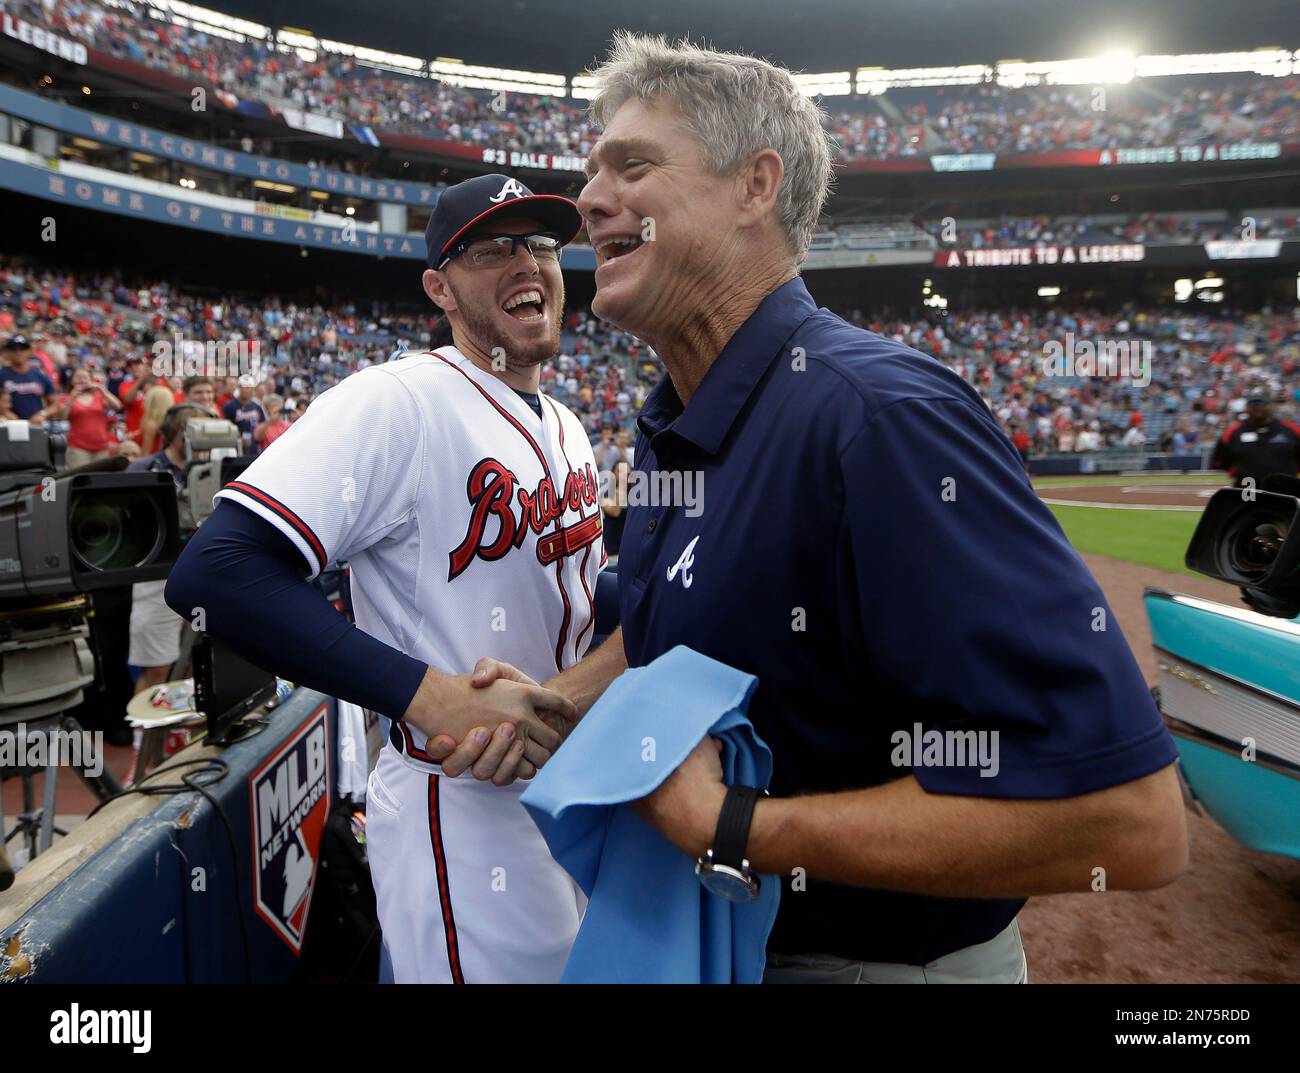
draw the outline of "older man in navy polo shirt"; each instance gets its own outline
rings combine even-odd
[[[816,107],[796,90],[787,72],[761,61],[621,34],[598,77],[593,112],[603,128],[579,202],[597,255],[595,313],[651,343],[668,371],[640,414],[635,469],[701,474],[704,511],[666,504],[629,510],[620,565],[622,632],[551,683],[586,709],[625,665],[642,666],[681,643],[760,678],[748,713],[775,757],[771,795],[755,805],[745,852],[755,872],[779,874],[786,888],[769,944],[768,981],[1024,981],[1027,971],[1015,918],[1028,895],[1164,885],[1186,867],[1186,829],[1173,746],[1101,591],[1029,485],[1019,458],[974,389],[933,359],[818,309],[797,273],[827,194],[832,160]],[[711,848],[726,792],[715,750],[706,743],[641,807],[647,819],[692,857]]]

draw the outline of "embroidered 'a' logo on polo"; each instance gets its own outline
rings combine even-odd
[[[489,200],[495,203],[501,203],[508,197],[522,198],[527,196],[526,190],[515,178],[508,178],[497,195],[490,197]]]
[[[693,582],[693,576],[691,572],[694,562],[694,548],[699,539],[698,534],[688,544],[675,564],[668,569],[666,574],[667,580],[671,582],[680,574],[682,584],[684,588],[689,589]]]

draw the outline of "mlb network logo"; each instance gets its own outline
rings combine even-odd
[[[316,879],[322,839],[330,805],[330,755],[326,704],[322,704],[250,777],[249,783],[254,859],[254,904],[257,914],[297,954],[301,950]]]

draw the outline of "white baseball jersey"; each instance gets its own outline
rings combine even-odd
[[[332,559],[350,562],[355,620],[362,630],[443,672],[466,674],[483,655],[506,660],[540,682],[582,658],[594,630],[596,581],[604,560],[595,460],[584,429],[573,413],[543,394],[541,419],[516,392],[451,346],[361,370],[319,397],[297,422],[216,497],[237,502],[273,524],[301,550],[313,577]],[[385,747],[370,783],[367,841],[385,939],[397,980],[557,981],[579,922],[583,896],[551,857],[518,798],[526,783],[499,788],[465,775],[449,780],[426,753],[424,735],[400,724],[402,748]]]

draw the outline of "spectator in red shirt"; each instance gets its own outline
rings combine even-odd
[[[144,411],[144,398],[149,388],[155,385],[158,378],[145,369],[143,358],[136,356],[129,359],[127,367],[128,374],[119,387],[119,396],[125,411],[127,436],[139,443],[139,430]]]
[[[70,393],[64,397],[56,414],[57,419],[69,421],[69,432],[67,437],[66,466],[71,468],[108,457],[113,441],[108,431],[109,415],[121,409],[121,403],[85,367],[79,367],[72,373]]]
[[[1011,440],[1021,457],[1027,471],[1031,441],[1031,437],[1021,424],[1017,422],[1012,424],[1012,431]]]

